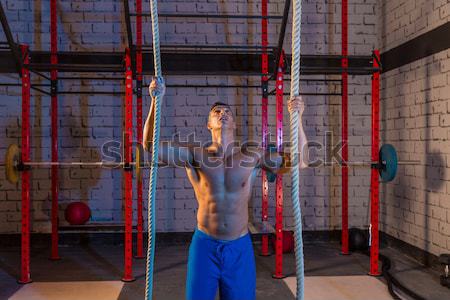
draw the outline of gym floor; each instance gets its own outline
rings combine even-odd
[[[23,286],[16,282],[20,263],[19,248],[13,247],[4,247],[0,249],[0,299],[24,300],[29,299],[63,299],[67,300],[88,299],[142,299],[145,287],[145,260],[134,260],[134,273],[136,281],[129,283],[121,282],[123,259],[123,245],[102,245],[96,243],[88,245],[69,245],[61,248],[61,260],[52,262],[48,258],[48,248],[34,248],[32,252],[32,283]],[[369,257],[358,252],[344,257],[339,254],[339,244],[332,242],[315,242],[305,244],[306,299],[310,300],[391,299],[386,282],[383,277],[368,277]],[[155,299],[179,300],[184,298],[188,243],[160,243],[156,251],[156,260],[154,291]],[[450,290],[439,285],[439,273],[419,265],[394,248],[385,248],[380,252],[396,261],[390,271],[398,280],[426,299],[433,300],[450,299]],[[293,275],[295,266],[293,254],[284,254],[284,272],[287,278],[282,280],[276,280],[271,277],[274,266],[274,256],[264,257],[257,255],[258,243],[254,243],[257,266],[257,300],[276,299],[294,299],[295,281]],[[395,291],[403,296],[401,291]]]

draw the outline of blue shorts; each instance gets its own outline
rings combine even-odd
[[[196,229],[190,244],[189,253],[186,288],[186,300],[214,300],[219,287],[220,300],[255,300],[256,276],[255,261],[252,243],[250,233],[237,239],[229,241],[216,239],[201,231]]]

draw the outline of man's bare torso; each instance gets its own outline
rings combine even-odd
[[[275,173],[289,165],[282,154],[276,154],[275,160],[270,159],[267,162],[267,153],[261,147],[242,147],[231,150],[228,146],[235,145],[235,137],[236,123],[230,105],[216,101],[211,108],[208,117],[207,127],[211,134],[211,140],[216,144],[205,147],[187,147],[174,143],[160,143],[159,147],[158,158],[161,162],[174,166],[186,166],[187,173],[190,181],[193,186],[199,206],[197,214],[198,228],[206,233],[219,239],[233,240],[247,233],[248,229],[248,202],[250,198],[253,184],[258,168],[260,167]],[[155,101],[153,101],[144,127],[143,144],[145,150],[149,150],[153,137],[153,126],[155,122]],[[299,95],[288,101],[288,110],[297,112],[302,115],[304,107],[303,101]],[[156,95],[163,96],[165,91],[165,86],[161,81],[153,80],[150,86],[150,93],[156,101]],[[301,121],[299,130],[301,150],[307,144]],[[226,151],[219,151],[222,147]]]
[[[194,165],[186,167],[187,174],[190,181],[193,186],[198,203],[197,221],[199,229],[212,236],[219,239],[232,240],[240,237],[248,232],[248,204],[251,194],[254,180],[258,171],[258,163],[264,152],[259,149],[254,149],[251,151],[237,149],[228,155],[219,154],[210,148],[197,148],[192,150],[194,161]]]

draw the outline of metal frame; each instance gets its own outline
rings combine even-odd
[[[255,75],[261,76],[261,50],[258,54],[251,51],[230,52],[226,51],[199,52],[186,49],[186,51],[179,51],[175,53],[167,52],[162,53],[163,66],[168,75]],[[59,72],[118,73],[123,73],[123,53],[111,52],[87,52],[83,53],[71,52],[58,52],[58,63],[56,67]],[[343,70],[342,65],[342,57],[338,55],[301,55],[301,75],[341,75]],[[349,56],[348,75],[371,75],[376,70],[372,64],[372,55],[367,56]],[[33,62],[30,67],[32,72],[49,72],[52,68],[50,61],[50,52],[36,51],[30,53]],[[12,73],[16,72],[12,62],[13,58],[9,51],[0,51],[0,73]],[[153,68],[152,51],[143,51],[143,74],[152,74]],[[273,74],[275,57],[272,50],[269,54],[269,69]],[[286,61],[290,61],[290,56],[286,56]]]
[[[381,274],[379,268],[379,177],[377,168],[372,168],[371,173],[370,206],[371,204],[370,235],[370,270],[369,274],[373,276],[378,276]],[[380,86],[380,71],[373,73],[372,80],[372,142],[371,157],[372,161],[379,161],[379,136],[380,132],[379,119]],[[375,67],[379,67],[380,57],[380,51],[375,49],[373,63]]]
[[[131,61],[131,51],[127,47],[125,57],[125,88],[126,94],[124,98],[125,117],[124,120],[124,137],[123,141],[124,149],[124,161],[126,166],[123,169],[123,173],[125,208],[125,229],[124,238],[125,244],[124,248],[125,252],[124,263],[124,274],[121,281],[127,282],[134,281],[135,279],[132,274],[132,250],[133,210],[132,204],[133,202],[132,177],[132,170],[131,163],[133,160],[133,151],[132,147],[133,139],[133,121],[132,117],[133,105],[133,76]]]
[[[268,99],[269,95],[268,91],[269,77],[269,67],[268,56],[266,47],[268,46],[268,24],[267,19],[262,18],[261,21],[262,28],[261,39],[261,43],[263,50],[261,57],[261,72],[262,76],[261,80],[262,96],[261,109],[262,107],[262,145],[263,149],[267,149],[268,145],[268,137],[269,133],[268,128]],[[261,220],[263,224],[268,221],[268,211],[269,189],[267,174],[265,170],[261,170],[262,185],[261,214],[262,212]],[[265,256],[269,256],[269,238],[268,234],[262,234],[261,249],[260,255]],[[268,11],[268,0],[262,0],[261,4],[262,16],[267,16]]]
[[[348,219],[348,168],[347,164],[348,158],[348,70],[349,65],[348,56],[348,0],[342,0],[342,19],[341,26],[342,52],[341,65],[343,69],[342,72],[342,98],[341,107],[342,111],[341,116],[342,152],[341,178],[342,192],[341,198],[342,206],[342,221],[341,240],[342,244],[341,253],[345,255],[349,254],[349,242]]]
[[[277,46],[268,46],[264,49],[256,45],[163,45],[162,59],[164,63],[164,68],[167,75],[238,75],[247,74],[260,75],[261,55],[263,50],[270,49],[269,58],[269,69],[272,74],[276,73],[285,33],[290,5],[290,0],[286,0],[283,16],[218,15],[179,15],[163,14],[159,16],[174,17],[194,17],[260,19],[267,22],[268,19],[282,19],[281,28]],[[55,68],[60,72],[69,72],[122,73],[124,69],[123,62],[123,53],[117,52],[57,52],[58,63],[51,63],[52,52],[40,51],[34,51],[30,53],[32,63],[29,68],[31,72],[37,73],[41,72],[49,72]],[[303,55],[301,59],[301,69],[302,75],[319,75],[342,74],[341,56],[319,55]],[[11,51],[0,51],[0,73],[20,73],[21,58],[13,39],[2,7],[0,17]],[[371,63],[371,56],[349,56],[348,75],[370,75],[375,71]],[[130,14],[128,1],[124,0],[125,16],[128,43],[131,50],[133,69],[135,69],[134,62],[135,52],[131,27],[131,16],[141,17],[146,14]],[[142,74],[151,74],[153,69],[152,51],[144,51],[145,47],[143,45],[143,69]],[[288,55],[285,60],[290,61]],[[174,49],[177,53],[171,53]],[[199,50],[204,50],[199,54]]]
[[[136,75],[136,124],[137,140],[139,145],[142,145],[143,141],[143,126],[142,111],[143,107],[142,90],[143,86],[142,65],[142,45],[143,41],[142,24],[142,17],[137,15],[136,20],[136,69],[135,67]],[[136,253],[135,258],[145,258],[144,253],[144,242],[143,231],[144,227],[143,212],[143,180],[142,176],[138,176],[136,180],[137,182],[137,226]],[[142,12],[142,0],[136,0],[136,10],[138,14]]]
[[[142,18],[142,0],[135,0],[136,10],[137,14],[135,14],[136,38],[136,47],[134,44],[133,40],[130,9],[128,0],[123,0],[124,5],[125,17],[127,32],[128,48],[126,52],[126,72],[130,74],[131,78],[127,75],[127,80],[130,80],[130,84],[126,82],[126,97],[132,102],[133,98],[132,79],[132,75],[135,74],[136,86],[136,126],[137,138],[139,145],[142,145],[143,138],[142,127],[142,110],[143,66],[143,47]],[[144,258],[143,223],[143,184],[142,177],[138,177],[136,182],[137,188],[137,235],[136,258]],[[131,277],[128,278],[124,275],[124,281],[130,281]],[[132,134],[131,123],[130,124],[130,134]],[[132,223],[132,209],[130,222]],[[132,155],[132,149],[130,148],[130,155]]]
[[[50,73],[50,77],[35,70],[31,70],[29,47],[24,45],[20,47],[22,53],[20,64],[15,64],[21,66],[20,73],[22,80],[22,84],[7,83],[2,86],[22,86],[22,155],[21,159],[26,165],[30,160],[30,90],[34,89],[51,97],[52,154],[51,159],[52,200],[51,219],[52,226],[51,239],[51,250],[50,259],[55,260],[60,259],[58,249],[58,168],[56,164],[58,160],[58,109],[57,94],[72,93],[68,91],[58,91],[58,57],[56,0],[50,0],[50,15],[51,50],[49,54],[50,61],[49,68],[45,71]],[[126,71],[125,124],[126,139],[124,172],[125,200],[125,263],[123,281],[134,281],[132,274],[132,222],[133,218],[132,203],[132,174],[130,166],[132,161],[132,104],[133,98],[132,73],[130,51],[127,50],[125,60],[127,62],[125,70]],[[21,272],[19,282],[24,284],[32,282],[30,268],[30,170],[26,167],[22,173],[21,244]],[[37,84],[31,85],[30,72],[50,81],[50,84]],[[8,29],[7,22],[2,10],[0,16],[2,20],[2,25]],[[50,92],[37,88],[37,86],[50,87]],[[13,50],[15,44],[11,44],[12,36],[8,42]],[[69,80],[81,78],[68,77]],[[84,92],[75,92],[79,95]],[[112,80],[118,78],[108,78]],[[90,94],[99,94],[95,92]]]
[[[281,279],[286,277],[283,273],[283,174],[277,174],[276,179],[276,196],[275,194],[276,202],[275,217],[276,221],[275,226],[275,272],[272,276],[277,279]],[[277,150],[279,153],[283,151],[282,147],[283,143],[283,126],[284,82],[284,54],[282,51],[281,54],[276,79],[276,130]]]
[[[3,9],[0,2],[0,19],[7,41],[0,42],[0,73],[18,73],[22,78],[22,162],[28,162],[30,157],[30,89],[34,90],[52,97],[52,163],[58,160],[57,129],[57,94],[98,94],[125,95],[125,156],[128,163],[132,161],[131,136],[132,132],[133,70],[136,74],[137,93],[137,133],[142,125],[142,75],[151,74],[153,69],[152,51],[142,44],[142,18],[150,14],[143,14],[141,0],[136,0],[137,13],[130,13],[128,0],[124,0],[128,47],[125,56],[126,65],[123,64],[124,53],[114,52],[59,52],[57,45],[56,0],[51,0],[51,51],[36,51],[30,52],[27,46],[18,47],[14,40]],[[281,109],[279,100],[283,94],[278,87],[272,92],[268,93],[268,82],[279,74],[279,66],[283,62],[282,49],[290,5],[290,0],[286,0],[283,16],[267,16],[267,0],[262,0],[262,12],[261,16],[245,15],[195,14],[160,14],[160,17],[177,18],[260,19],[263,27],[262,46],[248,45],[162,45],[164,66],[168,75],[255,75],[262,76],[263,99],[263,143],[267,143],[267,114],[268,96],[274,91],[277,95],[277,112]],[[347,166],[348,150],[346,143],[348,127],[348,75],[373,75],[372,84],[372,161],[378,161],[379,125],[379,114],[380,56],[379,51],[375,51],[373,56],[348,56],[348,0],[342,0],[342,55],[301,55],[301,75],[342,75],[342,93],[305,93],[305,95],[342,95],[342,135],[344,142],[342,177],[343,210],[342,253],[348,254],[348,180]],[[58,77],[58,72],[101,73],[125,73],[125,93],[101,91],[86,92],[58,91],[57,80],[124,80],[116,77]],[[21,259],[22,265],[20,283],[30,283],[30,177],[29,170],[24,170],[22,176],[22,242]],[[379,275],[378,264],[379,243],[378,239],[379,187],[377,170],[372,170],[371,179],[371,275]],[[126,168],[124,172],[125,196],[125,267],[123,281],[133,280],[131,266],[132,241],[131,237],[132,223],[132,188],[131,173]],[[57,236],[57,216],[54,211],[57,206],[58,193],[57,186],[57,169],[52,167],[52,259],[58,259]],[[282,20],[277,47],[267,45],[267,24],[269,19],[278,19]],[[30,72],[50,81],[50,85],[42,84],[31,84]],[[133,39],[131,27],[131,16],[136,16],[137,46],[133,45]],[[250,85],[217,85],[208,87],[227,88],[258,88]],[[277,210],[282,206],[277,177]],[[138,244],[137,256],[142,258],[142,240]],[[206,87],[201,85],[173,85],[173,87]],[[142,198],[142,181],[140,183],[137,196]],[[281,274],[281,269],[276,265],[275,277]],[[50,93],[38,87],[50,87]],[[267,220],[267,208],[265,215],[263,207],[263,219]],[[277,129],[281,121],[277,113]],[[14,87],[18,84],[0,84]],[[287,56],[283,59],[289,61],[291,57]],[[266,183],[263,178],[263,190]],[[48,72],[50,76],[41,73]],[[138,134],[138,140],[143,139]]]
[[[26,284],[31,282],[30,269],[30,170],[24,170],[22,174],[22,184],[21,223],[21,274],[18,283]],[[21,73],[22,79],[22,127],[21,132],[22,138],[21,142],[22,154],[21,158],[23,162],[28,162],[30,159],[30,73],[27,67],[26,67],[29,62],[28,46],[22,44],[21,49],[23,60]]]
[[[56,260],[60,259],[58,245],[59,236],[58,231],[58,217],[59,213],[58,198],[58,166],[52,166],[51,171],[51,198],[52,202],[51,209],[51,253],[50,257],[52,260]],[[58,91],[58,70],[53,67],[50,73],[51,73],[51,129],[51,158],[52,162],[58,162]],[[51,64],[54,66],[58,64],[58,58],[57,54],[58,50],[57,33],[57,0],[51,0],[50,5],[51,14],[50,15],[51,23],[50,21],[51,43]]]

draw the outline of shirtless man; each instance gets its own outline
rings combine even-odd
[[[276,153],[270,153],[257,146],[237,147],[235,137],[236,124],[230,107],[226,104],[218,102],[213,105],[209,114],[207,126],[211,133],[212,143],[203,147],[194,147],[172,143],[159,143],[159,161],[170,165],[184,166],[198,202],[197,226],[190,245],[189,252],[186,291],[186,300],[214,300],[218,289],[222,300],[255,300],[256,275],[254,255],[251,238],[248,232],[248,202],[250,198],[254,180],[260,168],[276,173],[282,169],[284,161],[282,156]],[[143,137],[145,150],[151,149],[153,130],[153,101],[145,124]],[[300,96],[288,101],[288,111],[299,111],[300,121],[305,106]],[[153,80],[150,86],[150,95],[164,95],[165,88],[163,83]],[[300,127],[300,150],[306,145],[306,139],[302,124]]]

